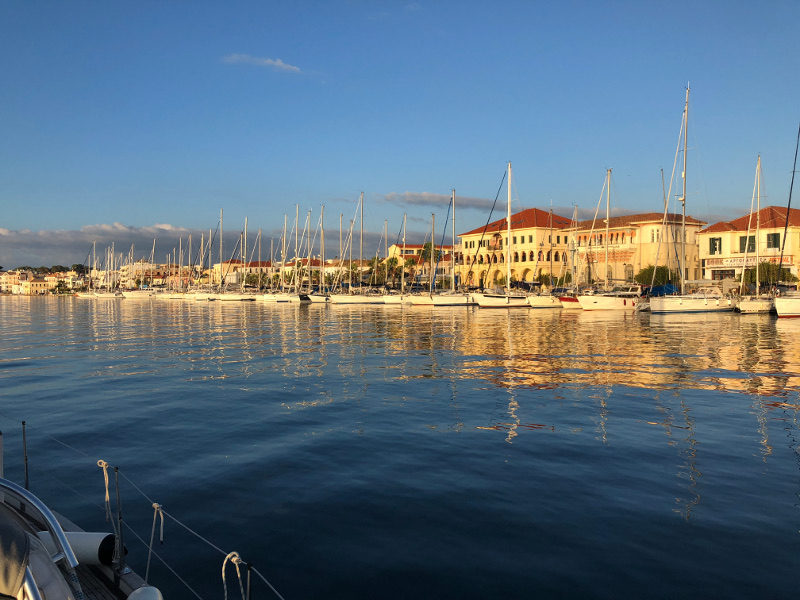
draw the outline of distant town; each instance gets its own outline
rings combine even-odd
[[[770,206],[730,221],[713,224],[671,213],[642,213],[581,222],[534,207],[511,215],[511,240],[507,233],[508,221],[504,218],[458,235],[456,244],[437,246],[432,253],[430,243],[388,245],[380,256],[364,257],[351,249],[332,259],[324,259],[318,247],[284,260],[247,260],[247,249],[239,248],[239,256],[212,263],[212,247],[206,247],[193,265],[188,252],[174,252],[174,259],[165,263],[124,255],[107,248],[97,250],[87,263],[68,266],[0,268],[0,293],[22,295],[69,294],[89,288],[110,289],[162,288],[184,290],[194,286],[268,288],[285,281],[300,280],[312,284],[357,281],[396,288],[400,281],[429,285],[434,272],[435,286],[500,287],[506,285],[507,261],[510,261],[511,283],[520,286],[585,286],[600,283],[638,281],[657,266],[677,279],[708,281],[739,280],[743,271],[765,263],[772,266],[782,281],[796,281],[800,264],[800,210]]]

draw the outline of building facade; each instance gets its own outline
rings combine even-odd
[[[769,206],[752,215],[746,215],[731,221],[716,223],[702,230],[698,234],[700,257],[704,278],[713,280],[732,279],[740,279],[743,269],[752,268],[759,262],[780,263],[783,251],[782,266],[787,269],[796,277],[800,271],[800,209],[792,209],[788,211],[788,227],[787,223],[787,208],[781,207]],[[787,235],[784,241],[784,229]]]

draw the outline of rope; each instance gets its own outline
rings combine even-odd
[[[237,552],[233,551],[226,555],[222,565],[222,579],[224,590],[224,598],[227,600],[228,596],[226,577],[226,566],[229,560],[235,567],[242,599],[245,600],[245,596],[240,569],[240,565],[243,564]]]
[[[106,521],[111,523],[115,535],[118,535],[117,528],[113,518],[110,505],[109,482],[108,470],[109,464],[101,459],[97,461],[97,466],[103,469],[105,492],[104,502],[105,504],[105,513]]]
[[[154,512],[153,523],[151,531],[150,543],[148,550],[148,556],[146,565],[145,580],[146,584],[148,581],[151,559],[157,519],[160,514],[161,519],[159,540],[161,544],[163,544],[164,538],[164,520],[163,511],[161,505],[157,503],[153,503]]]

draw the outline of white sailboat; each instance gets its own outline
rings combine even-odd
[[[628,285],[609,287],[609,279],[608,275],[609,265],[609,258],[608,249],[610,238],[609,232],[610,226],[610,187],[612,170],[608,168],[606,178],[606,211],[604,244],[605,248],[605,259],[604,263],[605,273],[605,291],[592,294],[586,293],[576,296],[582,310],[636,310],[642,295],[642,288],[638,285]]]
[[[756,178],[754,189],[754,198],[756,206],[755,263],[755,295],[741,296],[736,303],[735,308],[738,312],[745,314],[751,314],[768,313],[772,311],[774,306],[773,296],[760,294],[760,278],[759,274],[760,258],[760,219],[761,215],[760,206],[761,162],[760,154],[757,159]],[[740,295],[744,290],[744,280],[746,271],[748,243],[746,243],[740,285]],[[750,223],[753,213],[753,203],[751,203],[751,212],[748,224],[747,240],[750,238]]]
[[[509,162],[507,167],[507,245],[505,258],[506,268],[505,289],[501,292],[496,293],[476,292],[471,294],[472,301],[482,308],[529,308],[526,295],[512,292],[510,287],[511,277],[511,271],[510,262],[512,254],[511,215],[511,177],[512,173],[511,162]]]
[[[681,294],[677,295],[654,297],[650,299],[650,309],[651,313],[717,312],[731,311],[734,307],[730,298],[723,296],[716,288],[703,288],[691,294],[687,294],[685,288],[687,255],[686,250],[686,230],[685,226],[686,206],[686,181],[688,138],[688,114],[690,90],[687,86],[685,105],[682,124],[683,148],[682,196],[680,200],[682,205],[682,250],[683,259],[681,267]]]
[[[434,241],[435,237],[434,217],[432,214],[431,247],[431,264],[430,266],[431,278],[429,293],[425,294],[420,294],[411,296],[411,304],[416,305],[439,306],[468,306],[474,303],[469,293],[457,293],[455,283],[455,190],[452,190],[451,200],[451,204],[453,208],[452,231],[451,270],[451,285],[450,290],[438,292],[435,292],[435,258],[436,254]]]
[[[398,263],[401,270],[401,282],[400,293],[389,293],[384,295],[383,298],[384,304],[391,305],[395,305],[399,306],[404,305],[411,304],[411,296],[405,292],[405,264],[404,264],[406,253],[406,214],[404,214],[403,221],[402,255]]]

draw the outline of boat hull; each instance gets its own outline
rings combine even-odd
[[[741,313],[746,314],[758,314],[769,313],[774,310],[774,302],[773,298],[740,298],[736,305],[736,310]]]
[[[800,297],[779,297],[775,299],[774,304],[778,317],[789,318],[800,318]]]
[[[330,302],[336,304],[384,304],[384,297],[377,295],[345,294],[330,294]]]
[[[577,297],[580,307],[584,310],[622,310],[635,311],[642,298],[633,296],[607,296],[600,294],[594,295],[583,295]]]
[[[502,294],[474,293],[470,295],[473,302],[482,308],[530,308],[526,296],[522,296]]]
[[[422,294],[409,297],[411,305],[436,306],[468,306],[473,304],[470,294]]]
[[[532,308],[538,309],[555,308],[562,309],[562,304],[558,297],[547,295],[532,295],[527,297],[528,304]]]
[[[650,312],[656,314],[698,312],[724,312],[733,310],[733,303],[729,298],[710,296],[659,296],[650,299]]]

